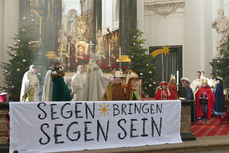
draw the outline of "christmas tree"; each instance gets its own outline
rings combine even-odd
[[[140,78],[142,78],[142,89],[143,93],[145,96],[148,95],[152,97],[154,93],[154,89],[156,88],[155,77],[155,71],[152,56],[147,53],[147,49],[143,47],[144,42],[145,44],[145,39],[142,38],[143,32],[136,28],[131,32],[130,37],[130,43],[129,47],[128,52],[129,57],[131,58],[130,69],[137,73]]]
[[[2,89],[8,93],[9,97],[9,101],[19,101],[20,99],[20,94],[22,79],[25,72],[28,71],[30,65],[33,64],[37,64],[39,63],[35,63],[41,56],[42,55],[40,51],[39,43],[36,42],[38,36],[36,35],[34,27],[35,23],[26,23],[22,24],[19,24],[19,34],[14,37],[13,40],[15,41],[14,46],[10,46],[9,49],[8,53],[10,58],[9,62],[3,63],[1,63],[1,67],[3,71],[4,78],[4,82],[5,86],[0,88]]]
[[[212,66],[214,71],[217,75],[218,76],[222,77],[223,79],[224,88],[229,88],[229,74],[228,76],[229,72],[229,42],[228,40],[226,50],[222,52],[224,53],[219,57],[215,59],[214,59],[212,63],[210,63]]]

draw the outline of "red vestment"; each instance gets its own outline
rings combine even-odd
[[[170,99],[178,99],[177,86],[171,83],[169,83],[168,86],[169,90],[171,94]]]
[[[160,88],[157,90],[157,91],[155,99],[158,100],[167,100],[171,98],[170,97],[167,90],[166,89],[164,90]],[[163,98],[163,91],[164,93],[164,99]]]
[[[196,107],[197,113],[197,117],[199,117],[203,116],[202,110],[201,109],[200,98],[202,94],[204,91],[205,89],[208,99],[208,110],[207,115],[208,119],[211,119],[211,113],[213,109],[215,100],[215,97],[210,87],[208,86],[206,87],[201,87],[197,92],[195,95],[196,101]]]

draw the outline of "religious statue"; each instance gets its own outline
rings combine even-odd
[[[59,47],[62,51],[65,47],[66,43],[66,37],[64,29],[64,25],[63,24],[60,30],[59,29],[58,38]]]
[[[218,17],[212,22],[212,28],[216,29],[217,33],[219,34],[218,39],[217,50],[221,55],[226,49],[226,45],[228,41],[229,27],[229,20],[228,18],[224,16],[224,10],[222,9],[220,9],[216,12],[218,13]]]
[[[71,15],[68,19],[69,31],[68,31],[70,34],[71,35],[75,33],[76,32],[75,29],[75,24],[76,16],[73,14],[71,14]]]
[[[104,38],[101,30],[99,29],[96,35],[97,43],[97,51],[99,51],[102,56],[104,52],[103,51],[103,44]]]

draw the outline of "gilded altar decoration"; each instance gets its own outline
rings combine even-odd
[[[99,54],[102,56],[104,56],[105,55],[104,50],[104,37],[101,30],[99,29],[96,35],[97,42],[96,51],[101,53]]]
[[[88,55],[88,50],[89,44],[88,44],[84,41],[77,41],[75,44],[76,48],[76,52],[75,53],[77,57],[83,58],[83,55]]]
[[[75,22],[75,27],[76,35],[78,38],[78,40],[82,40],[86,41],[86,39],[85,35],[86,37],[85,33],[87,29],[87,25],[85,19],[85,17],[84,16],[80,16],[80,18],[79,16]]]

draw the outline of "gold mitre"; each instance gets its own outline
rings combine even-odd
[[[176,80],[176,79],[175,75],[171,74],[170,79],[171,80]]]
[[[95,54],[94,52],[90,52],[90,57],[92,61],[97,61],[101,59],[100,53],[98,52]]]
[[[201,82],[202,86],[204,84],[208,84],[208,80],[206,79],[202,79]]]

